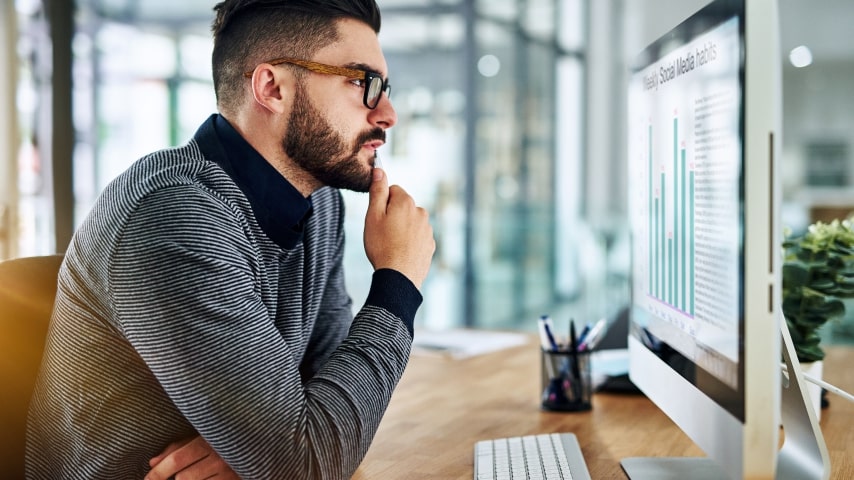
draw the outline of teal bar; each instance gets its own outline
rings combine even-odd
[[[665,266],[666,257],[664,253],[665,249],[666,231],[665,225],[666,223],[666,204],[665,181],[665,176],[663,172],[661,175],[660,206],[660,223],[659,228],[661,243],[660,260],[659,258],[661,276],[660,281],[662,285],[661,292],[661,297],[657,297],[662,299],[666,293],[666,264]]]
[[[658,222],[662,220],[658,218],[658,205],[661,201],[657,198],[655,201],[655,256],[656,256],[654,264],[650,265],[650,268],[655,268],[655,292],[653,292],[655,298],[661,298],[661,272],[658,268],[658,255],[661,255],[658,234]]]
[[[686,152],[684,148],[681,151],[681,180],[682,190],[681,211],[682,215],[681,228],[681,279],[682,283],[681,290],[681,300],[680,307],[683,311],[687,311],[687,301],[686,297],[688,282],[693,283],[693,279],[689,279],[686,275],[687,262],[686,259],[687,234],[686,215],[687,206],[686,189],[687,184],[686,179]]]
[[[677,263],[674,261],[679,255],[678,253],[681,247],[678,233],[680,229],[679,216],[679,193],[678,142],[678,117],[673,118],[673,169],[672,173],[673,181],[673,200],[674,204],[673,221],[673,235],[671,239],[673,252],[671,256],[670,264],[671,276],[671,290],[672,297],[670,303],[679,309],[678,300],[679,272]]]
[[[690,231],[692,232],[690,246],[689,267],[691,282],[691,286],[689,298],[689,312],[692,317],[695,313],[695,295],[694,268],[695,239],[693,234],[694,230],[695,211],[694,213],[694,192],[695,174],[692,170],[690,174],[689,185],[690,190],[689,201],[690,206],[689,215]]]
[[[649,207],[649,244],[648,242],[649,256],[648,266],[649,274],[649,281],[648,285],[650,295],[652,292],[654,275],[653,277],[654,253],[653,246],[654,224],[654,218],[652,214],[653,210],[654,197],[653,188],[653,163],[652,140],[652,125],[648,125],[648,177],[649,183],[648,187]]]
[[[674,242],[671,237],[668,241],[668,255],[669,261],[671,266],[669,270],[668,289],[668,297],[667,302],[672,306],[674,303],[674,274],[675,268],[673,267],[674,263]]]

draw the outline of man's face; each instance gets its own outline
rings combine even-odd
[[[375,142],[385,142],[385,131],[379,127],[369,128],[356,135],[346,136],[337,132],[326,118],[309,100],[301,85],[296,91],[293,108],[288,122],[289,126],[283,140],[284,151],[296,164],[325,185],[333,187],[361,192],[367,192],[371,183],[371,168],[377,151],[372,152],[370,164],[363,163],[360,158],[365,156],[363,145]]]
[[[396,114],[387,96],[383,94],[376,109],[369,109],[363,104],[364,87],[360,82],[342,76],[308,73],[297,81],[287,128],[282,143],[286,155],[298,166],[324,185],[364,192],[369,189],[377,149],[385,143],[385,130],[396,124]],[[317,51],[311,60],[325,64],[367,70],[387,76],[387,67],[375,32],[364,23],[353,20],[342,20],[338,22],[339,41]]]

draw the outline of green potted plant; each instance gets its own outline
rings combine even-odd
[[[811,225],[803,235],[797,236],[786,235],[783,245],[785,254],[782,274],[783,292],[783,311],[799,361],[805,363],[816,362],[825,358],[820,343],[821,339],[819,330],[826,322],[845,316],[845,304],[841,299],[854,298],[854,223],[849,219],[843,221],[835,220],[828,224],[820,222]]]

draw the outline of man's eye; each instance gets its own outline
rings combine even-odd
[[[366,80],[362,79],[353,79],[352,78],[351,83],[358,87],[363,88],[366,86]]]

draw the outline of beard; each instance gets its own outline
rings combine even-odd
[[[298,88],[295,95],[293,108],[289,118],[287,131],[282,141],[285,153],[300,167],[324,185],[360,192],[368,192],[372,179],[371,169],[363,166],[358,156],[364,143],[373,140],[385,140],[385,131],[378,127],[361,133],[353,144],[348,144],[342,136],[335,131],[326,119],[310,102],[302,89]]]

